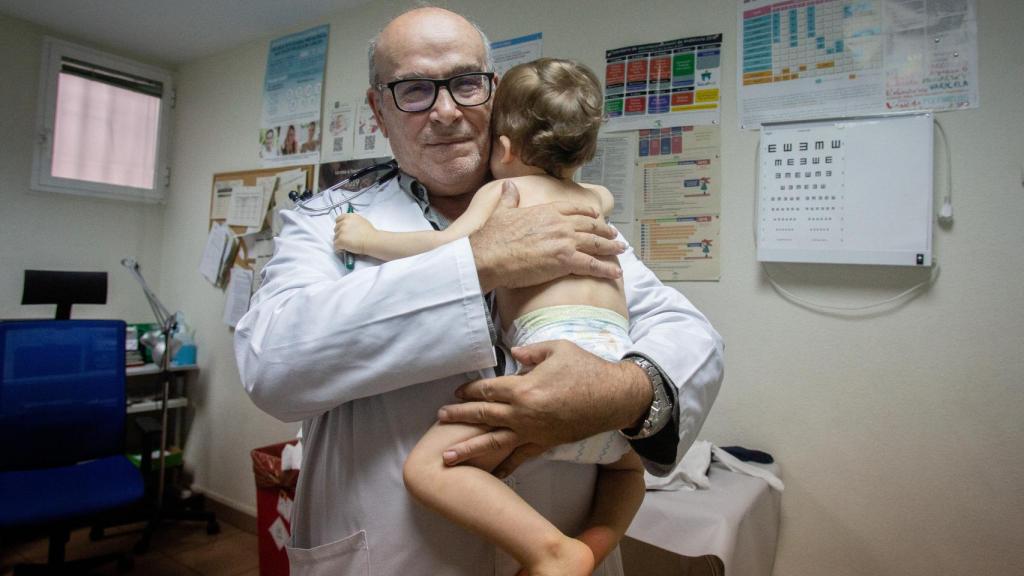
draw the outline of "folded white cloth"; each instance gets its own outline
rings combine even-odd
[[[645,471],[645,481],[648,490],[685,490],[706,489],[710,486],[707,472],[711,462],[712,444],[708,441],[696,440],[689,449],[679,464],[665,477],[657,477]]]
[[[729,469],[735,472],[742,473],[765,480],[771,487],[780,492],[784,491],[784,484],[776,475],[766,469],[744,461],[740,460],[726,451],[716,446],[712,446],[712,452],[716,460]]]
[[[732,471],[763,479],[773,488],[781,492],[784,488],[784,484],[775,474],[764,468],[740,460],[708,441],[698,440],[692,445],[678,465],[666,477],[656,477],[645,471],[645,482],[648,490],[686,490],[707,489],[710,485],[708,474],[712,456],[725,467]]]

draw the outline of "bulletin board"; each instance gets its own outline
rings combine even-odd
[[[241,182],[243,186],[257,186],[258,179],[296,170],[302,170],[305,174],[305,187],[303,191],[313,189],[314,165],[302,165],[276,168],[258,169],[214,174],[211,189],[208,229],[218,222],[224,223],[227,219],[219,211],[215,212],[218,201],[218,190],[223,190],[226,183],[235,182]],[[234,260],[234,265],[246,268],[251,268],[248,257],[246,243],[239,242],[240,246]],[[231,226],[232,231],[237,237],[247,233],[247,228],[243,226]],[[269,214],[273,207],[273,199],[262,221],[262,228],[266,229],[269,225]]]

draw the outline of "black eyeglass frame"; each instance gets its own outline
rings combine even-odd
[[[434,106],[441,88],[446,89],[454,102],[461,107],[476,107],[486,104],[493,97],[495,72],[468,72],[455,75],[445,79],[419,78],[405,78],[377,84],[377,89],[382,90],[386,87],[391,93],[396,106],[400,111],[413,114],[428,111]],[[434,86],[434,93],[429,105],[421,110],[409,111],[402,108],[395,93],[395,86],[401,83],[410,81],[431,82]],[[476,104],[462,104],[459,99],[450,88],[450,82],[467,76],[483,76],[487,78],[487,98]]]

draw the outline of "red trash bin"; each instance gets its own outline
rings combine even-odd
[[[290,513],[299,471],[295,470],[281,471],[281,455],[285,446],[297,444],[297,439],[251,450],[257,493],[257,526],[260,576],[288,576],[289,570],[287,554],[284,546],[290,541]]]

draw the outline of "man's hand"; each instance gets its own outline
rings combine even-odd
[[[518,191],[512,182],[506,181],[503,185],[499,204],[484,226],[469,236],[483,293],[498,287],[515,288],[537,285],[571,274],[615,279],[621,276],[621,270],[616,263],[595,258],[603,256],[616,256],[624,251],[624,245],[614,240],[616,233],[610,226],[600,220],[596,210],[586,205],[567,202],[561,202],[518,209]]]
[[[365,254],[366,243],[377,230],[372,224],[360,215],[352,213],[340,214],[336,219],[334,242],[334,252],[348,252],[354,254]]]
[[[632,427],[646,414],[652,399],[651,385],[642,370],[631,362],[611,363],[585,351],[569,341],[558,340],[512,349],[512,354],[520,364],[535,366],[526,374],[479,380],[462,386],[455,394],[467,402],[441,407],[438,417],[440,421],[482,424],[495,428],[489,432],[454,445],[444,452],[445,464],[453,465],[490,452],[514,449],[511,455],[493,471],[499,477],[509,474],[524,461],[554,446],[583,439],[602,432]]]

